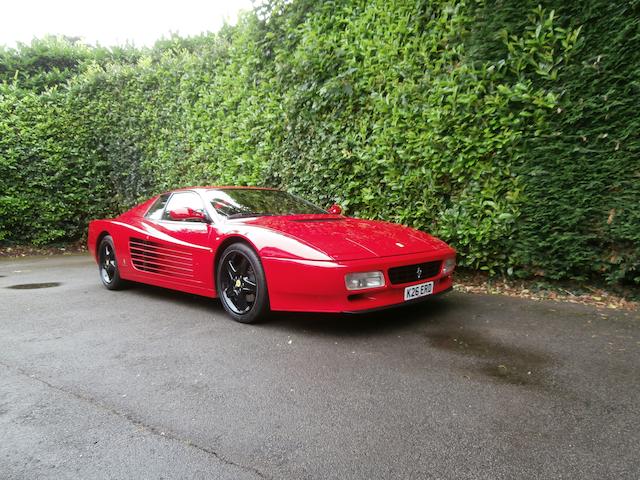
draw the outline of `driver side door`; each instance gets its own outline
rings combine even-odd
[[[215,232],[207,216],[202,197],[196,191],[180,191],[172,193],[162,208],[151,208],[143,221],[146,234],[144,239],[131,238],[129,244],[132,265],[139,275],[141,281],[160,286],[211,296],[214,292],[213,277],[214,253],[211,240]],[[203,213],[205,218],[196,218],[176,219],[170,212],[191,209]]]

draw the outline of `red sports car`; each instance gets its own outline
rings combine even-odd
[[[392,223],[351,218],[341,215],[340,207],[335,205],[326,211],[298,197],[278,189],[238,187],[193,187],[161,194],[113,219],[93,220],[89,225],[88,248],[98,263],[101,280],[108,289],[117,290],[129,280],[211,297],[220,297],[225,310],[237,321],[251,323],[262,318],[270,311],[362,312],[419,301],[452,289],[452,273],[455,267],[455,251],[444,242],[420,231]]]

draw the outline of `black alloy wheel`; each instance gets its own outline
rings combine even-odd
[[[217,291],[224,308],[231,317],[242,323],[253,323],[263,319],[269,310],[269,306],[265,275],[259,257],[249,246],[241,243],[235,243],[224,250],[217,267]]]
[[[121,278],[119,273],[115,249],[112,238],[111,236],[107,235],[102,240],[98,248],[98,264],[101,281],[109,290],[117,290],[122,288],[125,282]]]

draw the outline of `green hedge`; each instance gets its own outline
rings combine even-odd
[[[82,237],[90,218],[113,214],[155,192],[190,184],[264,184],[284,187],[325,205],[337,199],[353,215],[397,221],[437,233],[458,248],[462,265],[494,272],[564,278],[603,276],[608,280],[639,282],[640,118],[634,112],[640,96],[638,1],[611,3],[595,0],[566,5],[562,2],[494,1],[273,1],[243,16],[237,25],[224,27],[218,34],[185,39],[173,36],[150,49],[94,49],[62,39],[47,39],[0,54],[0,240],[41,243]]]

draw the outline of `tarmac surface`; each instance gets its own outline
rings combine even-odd
[[[639,313],[597,309],[580,305],[522,300],[507,297],[452,293],[417,306],[358,316],[298,314],[275,314],[267,324],[242,325],[227,318],[218,301],[140,285],[116,293],[100,285],[97,268],[88,255],[0,260],[0,479],[55,479],[188,479],[640,479],[640,320]]]

